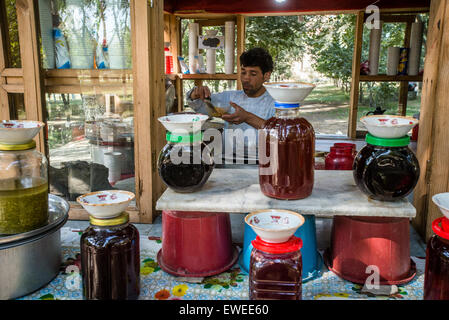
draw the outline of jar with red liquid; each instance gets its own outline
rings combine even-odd
[[[352,153],[354,157],[354,159],[357,154],[356,145],[353,143],[334,143],[334,145],[332,146],[339,148],[348,148],[352,150]]]
[[[449,219],[442,217],[433,221],[432,228],[435,234],[429,239],[426,251],[426,260],[424,284],[424,300],[449,300]]]
[[[299,104],[293,104],[281,103],[275,102],[275,116],[267,120],[264,126],[260,131],[259,142],[259,181],[262,193],[269,197],[288,200],[295,199],[302,199],[308,197],[312,192],[314,181],[314,169],[315,135],[312,125],[304,118],[299,115]]]
[[[354,158],[354,155],[352,147],[337,147],[335,146],[330,148],[330,153],[326,156],[325,161],[325,170],[352,170]]]
[[[302,241],[300,238],[293,236],[286,242],[282,243],[271,243],[263,240],[258,236],[251,242],[253,246],[250,259],[249,282],[249,299],[254,300],[270,299],[273,300],[302,300],[302,257],[301,253]]]

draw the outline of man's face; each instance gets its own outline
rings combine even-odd
[[[261,89],[264,82],[269,80],[271,72],[267,72],[263,75],[261,68],[258,66],[246,66],[248,67],[241,66],[241,79],[243,90],[247,96],[252,96],[257,94]]]

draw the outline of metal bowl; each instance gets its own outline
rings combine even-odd
[[[61,251],[60,228],[66,223],[70,207],[67,201],[55,195],[49,194],[49,220],[47,225],[38,229],[23,233],[8,236],[0,237],[0,300],[12,299],[26,295],[42,287],[51,281],[59,272],[62,258]]]

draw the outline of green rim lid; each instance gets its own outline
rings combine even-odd
[[[166,135],[166,139],[168,142],[179,143],[191,143],[201,141],[203,140],[203,136],[202,132],[193,133],[186,135],[181,135],[169,132],[167,132]]]
[[[370,133],[366,133],[365,141],[369,144],[378,146],[393,147],[399,147],[408,146],[410,142],[410,137],[407,135],[403,137],[399,138],[382,138],[376,137],[370,134]]]

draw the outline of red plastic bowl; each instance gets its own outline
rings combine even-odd
[[[369,284],[373,284],[373,269],[367,269],[368,266],[377,266],[379,273],[379,285],[385,285],[402,284],[410,281],[416,275],[416,267],[410,256],[409,218],[369,217],[334,216],[331,236],[331,247],[324,255],[325,262],[328,268],[342,278],[355,283],[364,284],[369,277]]]
[[[238,250],[232,246],[232,234],[229,213],[197,212],[171,211],[162,211],[162,248],[158,253],[157,259],[160,266],[166,272],[177,276],[192,277],[202,277],[214,275],[221,273],[232,267],[238,258]]]

